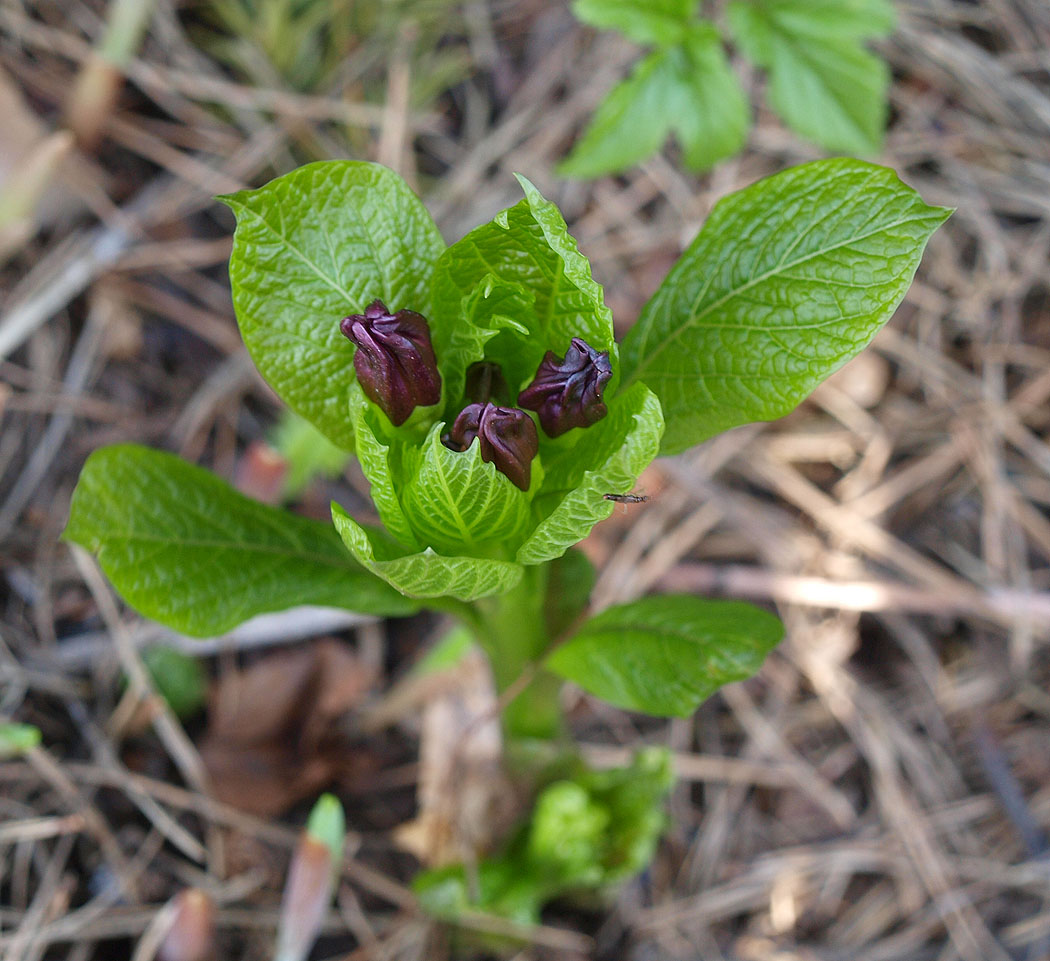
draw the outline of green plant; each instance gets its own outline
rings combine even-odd
[[[91,549],[118,590],[139,611],[187,634],[217,634],[253,615],[301,604],[328,604],[379,615],[405,615],[426,606],[456,615],[488,655],[505,706],[503,730],[519,761],[538,743],[565,745],[559,693],[566,679],[621,708],[684,717],[723,684],[750,677],[782,636],[778,620],[750,604],[685,596],[653,596],[593,613],[588,606],[594,571],[575,546],[658,454],[676,454],[732,426],[779,417],[797,405],[818,383],[866,345],[904,297],[928,238],[950,213],[927,205],[890,170],[842,158],[793,168],[723,199],[619,345],[602,294],[557,208],[522,177],[523,200],[447,248],[421,202],[393,172],[372,163],[312,163],[257,189],[222,198],[238,216],[230,269],[236,313],[246,344],[261,372],[288,405],[361,463],[382,526],[364,522],[332,504],[333,527],[250,501],[208,472],[165,453],[129,444],[101,449],[88,458],[73,498],[66,538]],[[521,916],[533,916],[541,898],[574,886],[608,883],[647,859],[660,824],[628,801],[631,778],[587,781],[578,771],[541,806],[519,849],[543,884],[517,901]],[[543,841],[558,818],[578,821],[580,852],[554,865]],[[610,858],[607,838],[588,847],[582,825],[615,824],[631,853]],[[493,906],[508,903],[498,860],[486,868]]]
[[[638,44],[654,49],[636,63],[629,77],[610,90],[560,171],[565,176],[592,177],[622,171],[657,152],[672,132],[677,137],[685,166],[699,173],[742,149],[751,123],[747,96],[729,64],[718,27],[712,20],[698,16],[698,0],[574,0],[572,7],[577,19],[601,29],[616,29]],[[863,47],[866,40],[887,35],[893,29],[894,11],[889,0],[731,0],[727,8],[730,33],[740,53],[768,72],[768,97],[771,106],[791,129],[831,151],[866,154],[880,150],[886,121],[889,72],[886,63]]]

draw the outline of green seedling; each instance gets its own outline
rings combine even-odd
[[[624,341],[617,344],[603,294],[557,208],[522,177],[523,200],[447,247],[421,202],[394,172],[374,164],[348,161],[312,163],[257,189],[223,197],[238,218],[230,269],[235,309],[246,345],[262,374],[290,407],[361,464],[381,525],[353,516],[334,502],[331,526],[250,501],[219,478],[166,453],[132,445],[102,448],[88,458],[73,498],[66,538],[94,552],[107,575],[131,606],[185,634],[215,636],[256,614],[312,603],[395,617],[430,607],[455,617],[487,654],[504,708],[502,722],[512,758],[571,754],[559,696],[566,680],[623,709],[684,718],[722,685],[750,677],[781,638],[782,626],[771,613],[743,602],[657,595],[594,612],[589,601],[595,572],[575,546],[633,490],[642,471],[657,455],[676,455],[731,427],[783,416],[871,340],[905,295],[929,237],[951,212],[927,205],[889,169],[839,158],[793,168],[724,198],[652,297]],[[533,918],[543,898],[577,887],[602,887],[635,871],[647,861],[660,826],[659,791],[630,787],[643,780],[636,768],[623,775],[574,773],[545,792],[516,852],[544,882],[516,895],[504,887],[499,858],[481,872],[484,891],[444,885],[450,904],[477,896],[515,917]],[[550,839],[569,831],[572,845],[552,854]],[[551,779],[535,773],[537,790]]]
[[[207,700],[208,686],[207,673],[200,660],[167,645],[156,645],[146,649],[142,655],[142,660],[154,684],[156,691],[168,704],[175,715],[184,720],[192,717],[200,711]]]
[[[15,758],[23,756],[39,746],[41,742],[41,732],[37,727],[26,724],[11,722],[1,722],[0,727],[0,760]]]
[[[340,802],[332,794],[325,794],[316,802],[292,859],[282,901],[274,961],[304,961],[316,940],[331,902],[335,885],[342,863],[346,834],[344,813]]]
[[[631,74],[609,92],[560,170],[563,175],[586,178],[623,171],[657,153],[672,133],[679,143],[684,166],[695,172],[706,170],[743,149],[751,123],[747,96],[730,65],[722,34],[714,21],[700,16],[698,0],[573,0],[572,9],[579,20],[597,28],[616,30],[650,51],[632,67]],[[890,34],[895,18],[890,0],[731,0],[727,8],[730,35],[739,53],[767,72],[769,105],[793,131],[831,151],[876,155],[881,148],[888,113],[889,66],[865,47],[865,41]]]

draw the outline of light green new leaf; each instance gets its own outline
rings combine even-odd
[[[469,601],[509,590],[521,579],[524,570],[520,564],[500,560],[458,556],[451,557],[438,554],[429,548],[421,552],[408,554],[377,531],[363,527],[351,518],[340,505],[332,503],[332,516],[336,529],[348,548],[363,565],[403,593],[412,597],[425,598],[451,597],[463,601]]]
[[[523,564],[536,564],[558,557],[586,536],[595,523],[609,516],[615,505],[603,495],[629,492],[640,474],[658,454],[664,424],[658,399],[647,387],[637,384],[608,401],[609,412],[604,419],[582,431],[579,441],[546,466],[542,500],[536,507],[545,514],[517,553],[517,560]]]
[[[608,609],[586,622],[577,634],[555,650],[545,661],[545,667],[616,706],[660,716],[688,716],[721,686],[751,677],[783,636],[783,627],[773,615],[743,602],[706,600],[684,595],[657,595]]]
[[[891,76],[886,63],[863,48],[863,40],[887,34],[894,24],[893,8],[887,0],[739,0],[729,6],[729,16],[736,41],[747,56],[769,71],[769,103],[793,130],[828,149],[856,153],[876,153],[881,148],[887,113],[887,92]]]
[[[866,346],[904,298],[931,233],[951,214],[947,209],[928,206],[890,170],[855,160],[835,159],[792,168],[723,199],[645,308],[621,347],[624,383],[643,382],[659,396],[667,424],[662,454],[678,453],[717,433],[739,424],[774,419],[788,413],[821,381]]]
[[[745,144],[751,117],[746,95],[736,75],[731,69],[718,33],[710,24],[696,24],[687,36],[680,52],[679,75],[682,91],[673,119],[673,127],[681,143],[686,167],[697,172],[709,169],[725,158],[735,155]]]
[[[651,156],[659,150],[669,135],[681,93],[681,81],[672,52],[662,50],[651,53],[636,64],[628,77],[613,88],[599,106],[589,124],[569,155],[557,168],[560,176],[573,178],[593,178],[627,169]]]
[[[678,43],[688,28],[696,11],[698,0],[573,0],[572,10],[577,19],[599,29],[615,29],[638,44],[667,47]]]
[[[476,441],[464,452],[452,451],[441,442],[441,433],[444,425],[440,423],[433,427],[424,443],[419,465],[404,494],[404,506],[418,541],[445,554],[481,554],[493,546],[519,543],[529,519],[530,498],[490,463],[482,461],[480,442]]]
[[[453,342],[453,331],[461,325],[485,321],[487,327],[493,327],[492,317],[501,316],[503,328],[484,345],[485,358],[500,365],[514,396],[532,379],[547,349],[565,352],[574,336],[580,337],[597,350],[609,350],[615,370],[617,356],[610,311],[605,306],[601,287],[593,280],[587,260],[581,255],[560,214],[529,182],[519,177],[527,198],[497,215],[494,220],[473,230],[443,253],[434,272],[432,330],[436,354],[441,362],[443,346]],[[481,286],[496,305],[489,314],[470,315]],[[508,294],[498,295],[500,285],[510,289]]]
[[[244,341],[259,371],[288,405],[343,448],[352,449],[353,437],[347,414],[347,391],[354,378],[352,344],[340,333],[339,322],[346,314],[359,313],[378,297],[392,310],[408,308],[429,316],[431,271],[445,245],[426,209],[397,174],[377,164],[352,161],[330,161],[305,165],[257,190],[243,191],[221,198],[238,216],[230,267],[234,305]]]
[[[86,463],[73,496],[69,523],[63,536],[97,555],[100,565],[121,595],[138,611],[178,631],[195,636],[219,635],[254,615],[306,604],[334,606],[364,613],[390,615],[411,613],[418,607],[365,570],[349,554],[331,527],[250,500],[209,472],[166,453],[134,445],[120,445],[96,450]]]
[[[413,549],[419,546],[402,504],[403,479],[406,473],[398,458],[405,446],[390,441],[385,434],[390,422],[365,396],[356,380],[350,387],[348,415],[352,421],[356,442],[356,455],[363,472],[370,483],[370,495],[388,533],[405,546]]]

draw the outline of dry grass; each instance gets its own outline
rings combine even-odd
[[[911,295],[874,347],[783,422],[739,430],[649,472],[650,503],[615,514],[588,545],[603,567],[598,591],[603,604],[660,588],[758,598],[776,605],[789,636],[755,681],[728,689],[687,722],[644,726],[596,704],[580,704],[577,727],[597,758],[616,757],[644,737],[677,750],[681,780],[672,800],[673,828],[654,868],[599,919],[556,915],[521,957],[816,961],[1044,961],[1050,957],[1050,445],[1050,8],[1044,0],[907,0],[886,52],[895,69],[894,119],[883,158],[930,201],[960,208],[932,243]],[[550,168],[633,51],[615,38],[578,30],[560,4],[472,2],[461,38],[477,69],[451,96],[421,110],[409,106],[413,64],[403,43],[380,71],[382,107],[355,102],[352,72],[324,92],[246,85],[192,45],[168,0],[159,9],[99,155],[65,168],[67,194],[48,225],[3,267],[0,313],[0,536],[3,540],[0,712],[40,725],[46,747],[0,767],[0,955],[5,959],[152,957],[147,931],[176,889],[196,884],[216,898],[224,958],[265,958],[293,828],[250,817],[208,798],[193,738],[161,711],[149,739],[125,739],[126,705],[149,689],[136,650],[157,633],[121,609],[93,567],[57,542],[78,468],[91,448],[127,438],[169,448],[229,476],[245,443],[259,437],[277,408],[240,347],[223,274],[230,222],[209,198],[320,156],[346,155],[345,124],[363,152],[395,167],[419,189],[449,239],[517,199],[511,171],[523,171],[560,204],[625,327],[719,195],[814,154],[762,114],[746,155],[697,180],[660,157],[625,177],[586,184],[558,182]],[[351,838],[338,905],[317,958],[442,958],[441,940],[412,907],[406,861],[393,853],[383,816],[415,779],[411,764],[381,775],[357,799],[360,832]],[[0,6],[0,66],[51,122],[97,28],[100,3],[7,2]],[[276,640],[248,635],[215,649],[221,652]],[[121,667],[133,680],[123,698],[117,680]]]

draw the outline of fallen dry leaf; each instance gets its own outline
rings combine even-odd
[[[208,727],[199,749],[216,798],[258,816],[277,816],[302,799],[311,797],[333,780],[346,765],[346,742],[337,732],[335,721],[358,703],[375,681],[374,671],[363,664],[346,644],[330,638],[291,651],[272,654],[245,669],[226,674],[211,688]]]

